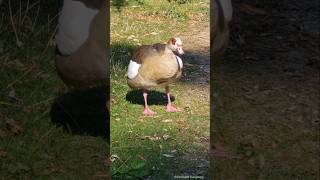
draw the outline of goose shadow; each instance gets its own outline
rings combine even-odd
[[[166,105],[168,102],[166,93],[153,90],[149,91],[148,92],[148,105]],[[126,95],[126,100],[131,103],[134,104],[144,105],[143,91],[141,90],[131,90],[133,91],[129,91]],[[174,102],[175,98],[174,96],[170,95],[171,101]]]
[[[94,88],[87,90],[79,90],[66,93],[56,98],[52,105],[50,114],[52,123],[63,128],[67,132],[72,134],[81,135],[86,135],[98,137],[103,137],[109,143],[110,125],[110,116],[108,111],[106,107],[107,99],[109,95],[107,88],[103,87],[101,88]]]

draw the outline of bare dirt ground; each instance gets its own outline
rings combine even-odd
[[[191,22],[189,26],[189,33],[181,35],[186,53],[184,56],[184,72],[182,77],[182,81],[191,81],[197,84],[201,84],[209,86],[210,72],[210,32],[209,23]]]
[[[210,159],[208,155],[208,151],[210,146],[209,141],[210,131],[209,133],[210,125],[209,113],[210,91],[210,31],[208,22],[191,21],[189,24],[189,31],[180,35],[183,42],[186,54],[182,56],[183,62],[184,63],[183,74],[181,78],[181,83],[188,83],[193,85],[188,91],[192,94],[192,98],[188,97],[184,99],[184,104],[193,104],[196,98],[202,105],[202,109],[197,109],[196,111],[201,114],[205,115],[203,120],[199,123],[192,126],[195,129],[202,129],[202,131],[193,135],[195,136],[199,136],[192,144],[198,148],[196,149],[190,150],[183,158],[187,160],[192,166],[192,168],[186,169],[182,174],[196,177],[197,176],[201,176],[205,179],[209,179]]]
[[[214,177],[225,179],[246,179],[250,178],[269,179],[319,179],[319,69],[320,65],[319,50],[319,2],[315,0],[307,1],[288,0],[274,1],[265,1],[233,0],[234,16],[231,25],[231,43],[225,54],[225,59],[213,69],[215,76],[213,80],[214,92],[216,99],[213,103],[215,107],[214,122],[214,131],[211,135],[216,143],[214,147],[224,153],[214,154],[215,158],[213,169]]]

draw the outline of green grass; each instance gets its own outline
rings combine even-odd
[[[101,138],[97,138],[86,136],[79,136],[68,134],[61,129],[53,125],[50,121],[50,110],[53,100],[67,90],[57,75],[53,64],[54,60],[54,46],[52,42],[56,28],[58,8],[60,4],[55,1],[40,1],[41,4],[31,1],[28,7],[26,1],[22,1],[22,6],[20,11],[19,1],[11,1],[11,10],[9,7],[8,0],[0,6],[1,17],[0,36],[0,120],[0,179],[97,179],[105,174],[105,169],[102,162],[106,157],[109,149],[107,143]],[[10,9],[12,13],[12,20],[10,17]]]
[[[112,52],[111,63],[112,67],[111,74],[111,154],[116,158],[110,167],[114,179],[173,179],[175,175],[200,175],[208,178],[208,169],[204,168],[208,162],[206,152],[209,145],[209,86],[195,86],[193,82],[181,81],[171,86],[172,94],[175,98],[174,105],[181,108],[183,112],[171,113],[165,112],[166,99],[164,88],[158,87],[152,90],[148,97],[151,109],[158,113],[150,118],[142,115],[143,107],[143,98],[140,91],[131,91],[126,82],[126,70],[133,49],[139,45],[165,42],[171,37],[188,33],[188,25],[193,21],[203,20],[204,24],[208,22],[209,1],[192,1],[182,4],[164,1],[147,0],[140,3],[131,0],[119,10],[114,6],[111,11],[111,42]]]

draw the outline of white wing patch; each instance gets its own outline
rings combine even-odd
[[[62,54],[69,55],[76,51],[87,39],[89,35],[89,31],[91,22],[98,12],[98,10],[87,8],[82,2],[71,0],[64,0],[64,2],[61,13],[59,19],[59,23],[58,32],[56,36],[56,42]]]
[[[183,67],[183,64],[182,59],[178,56],[175,57],[177,58],[180,69],[184,68]]]
[[[127,75],[128,73],[128,78],[133,79],[138,73],[139,67],[140,69],[141,64],[139,64],[134,61],[130,60],[129,67],[128,65],[128,70]]]

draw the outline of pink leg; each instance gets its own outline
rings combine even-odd
[[[168,101],[167,108],[167,112],[177,112],[182,111],[178,108],[176,108],[172,106],[170,95],[169,89],[170,88],[166,87],[167,97]]]
[[[147,102],[147,94],[148,96],[146,89],[143,93],[144,99],[144,104],[145,102],[143,114],[146,115],[153,115],[157,113],[149,109]]]

